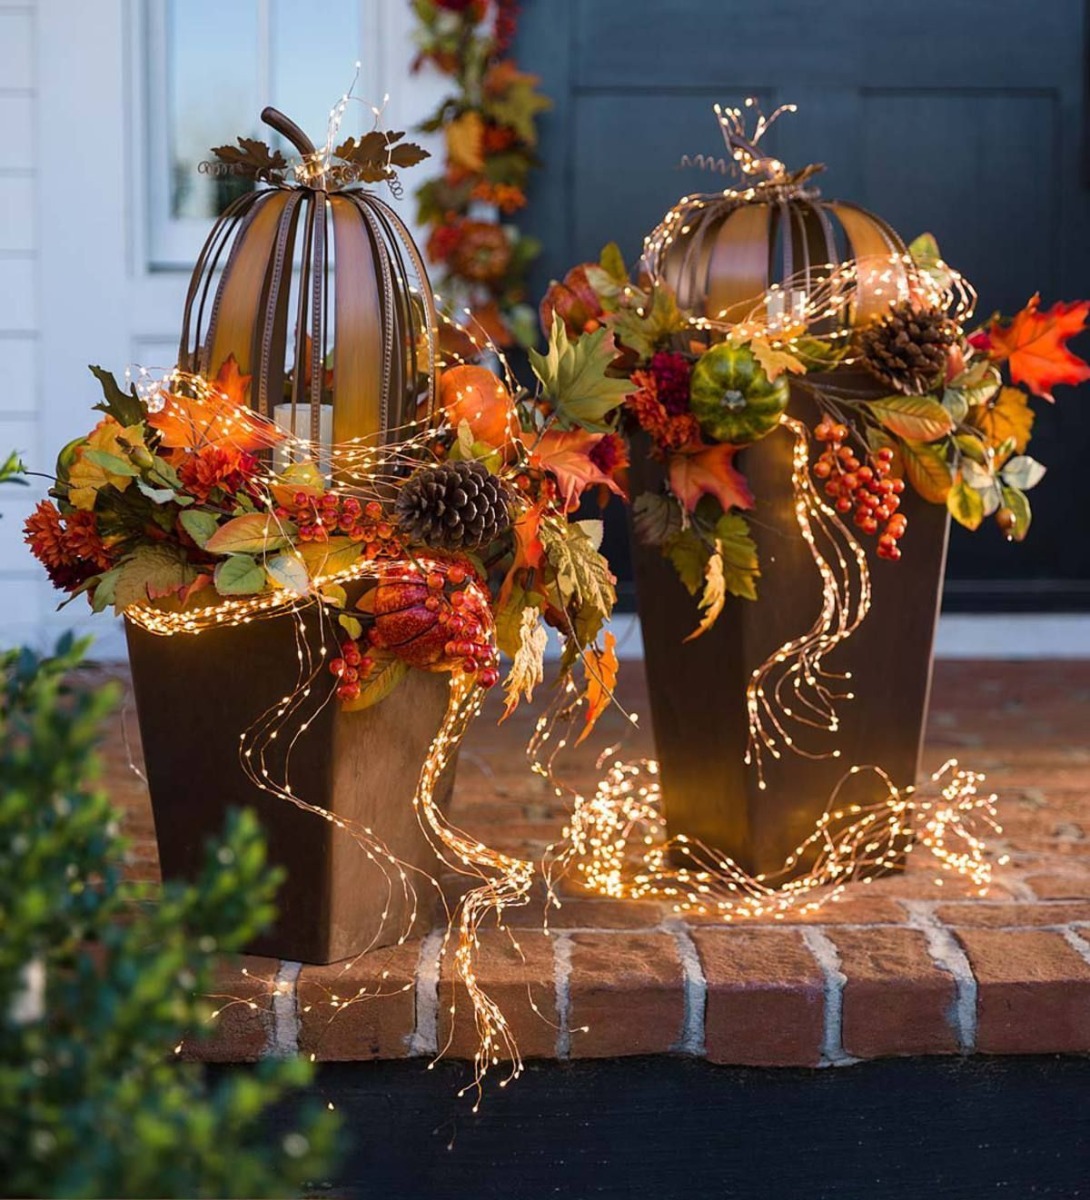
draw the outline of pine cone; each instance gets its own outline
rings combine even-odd
[[[482,464],[474,461],[457,461],[423,469],[414,474],[401,488],[396,501],[396,514],[402,528],[412,540],[434,548],[448,550],[469,549],[485,545],[510,527],[510,514],[504,484]]]
[[[921,395],[934,388],[945,372],[948,350],[957,340],[957,327],[937,309],[915,310],[909,302],[899,302],[885,316],[862,329],[857,338],[857,351],[861,364],[885,384],[904,394]]]

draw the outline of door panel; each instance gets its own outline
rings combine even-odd
[[[519,50],[521,64],[539,74],[556,107],[542,119],[542,170],[536,177],[526,224],[546,245],[533,282],[537,296],[572,264],[594,256],[605,242],[616,239],[631,262],[645,234],[683,193],[722,189],[723,175],[679,166],[683,155],[719,155],[724,150],[710,105],[757,95],[764,111],[794,101],[800,110],[781,119],[766,144],[791,167],[821,161],[828,169],[815,181],[825,196],[856,200],[889,220],[908,240],[925,229],[935,233],[947,259],[966,273],[980,291],[980,312],[1014,311],[1039,289],[1043,303],[1090,294],[1090,175],[1084,153],[1085,0],[882,0],[673,0],[552,0],[524,5]],[[1057,406],[1039,415],[1035,452],[1052,470],[1034,494],[1035,525],[1026,544],[1009,547],[991,526],[972,536],[955,529],[947,581],[947,602],[958,607],[1090,607],[1090,539],[1070,535],[1090,514],[1076,487],[1090,449],[1090,395],[1060,388]],[[626,579],[630,571],[617,513],[607,542]]]

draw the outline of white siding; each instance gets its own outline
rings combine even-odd
[[[11,4],[0,1],[0,361],[3,365],[0,386],[0,458],[12,449],[20,450],[28,464],[41,465],[38,381],[38,246],[36,154],[33,133],[37,90],[36,51],[36,14],[34,4]],[[36,635],[48,597],[40,571],[23,546],[20,525],[43,488],[6,487],[0,495],[0,645]]]

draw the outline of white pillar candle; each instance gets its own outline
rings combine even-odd
[[[274,423],[294,438],[278,444],[274,450],[274,469],[278,474],[294,463],[309,459],[317,462],[322,473],[328,476],[332,471],[333,409],[332,404],[321,404],[319,411],[319,436],[317,444],[311,442],[311,409],[309,403],[301,403],[295,406],[293,424],[293,406],[289,402],[274,406]]]

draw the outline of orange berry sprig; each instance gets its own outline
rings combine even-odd
[[[851,447],[844,445],[849,433],[847,426],[824,418],[814,430],[815,438],[825,446],[812,467],[814,476],[824,482],[824,491],[833,502],[837,512],[843,515],[853,513],[853,522],[864,534],[878,534],[877,555],[894,562],[901,558],[901,550],[897,544],[907,528],[907,518],[898,511],[904,489],[904,480],[889,477],[894,456],[893,450],[887,447],[868,457],[869,461],[861,462]]]
[[[334,535],[348,536],[352,541],[364,544],[364,557],[368,559],[397,557],[404,552],[404,539],[379,502],[370,500],[365,506],[355,497],[328,492],[316,497],[300,490],[293,496],[291,505],[279,505],[274,511],[279,518],[293,521],[298,526],[298,537],[301,542],[324,542]]]

